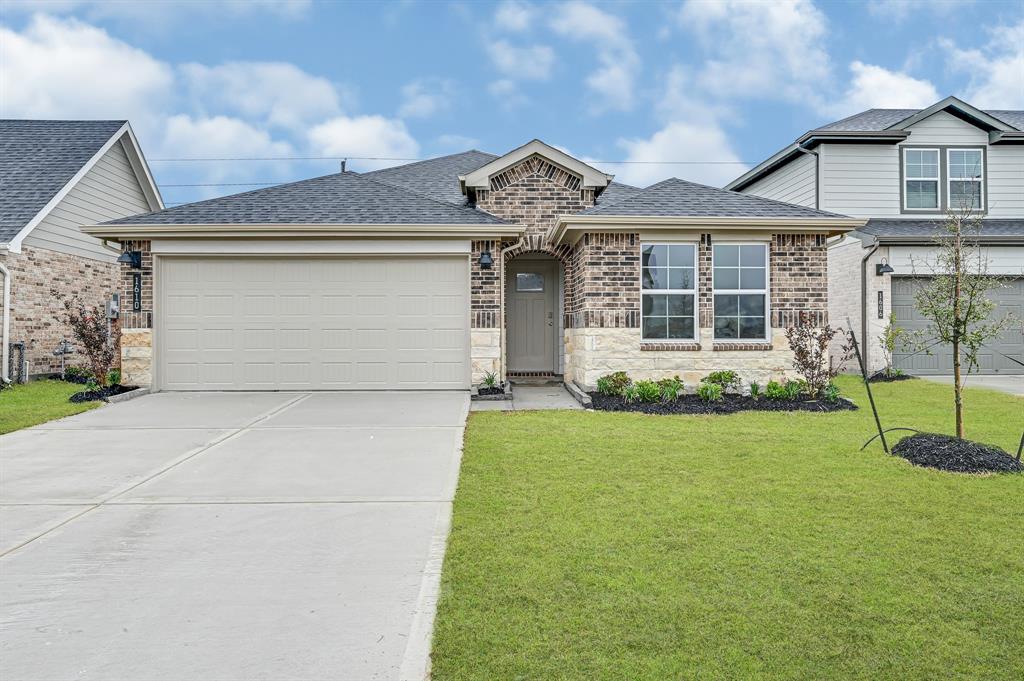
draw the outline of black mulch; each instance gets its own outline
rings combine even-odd
[[[501,387],[479,387],[477,393],[480,395],[499,395],[504,394],[504,389]]]
[[[105,401],[110,397],[132,391],[137,389],[137,386],[129,386],[115,385],[101,388],[91,391],[84,391],[73,394],[69,399],[70,402],[77,403],[100,400]]]
[[[917,377],[906,374],[898,374],[888,375],[883,371],[878,371],[870,376],[868,380],[873,383],[884,383],[901,381],[913,379]]]
[[[1024,472],[1024,466],[999,447],[982,444],[945,435],[929,433],[920,433],[904,438],[892,449],[893,453],[908,460],[915,465],[934,468],[946,471],[968,473],[1001,472]]]
[[[695,395],[684,395],[671,402],[648,403],[640,402],[627,403],[622,397],[605,395],[597,392],[591,392],[592,406],[597,410],[667,415],[674,414],[731,414],[746,411],[783,411],[834,412],[839,411],[856,410],[858,406],[843,398],[834,401],[805,399],[789,400],[772,400],[765,398],[754,399],[748,396],[734,395],[725,395],[721,401],[708,402]]]

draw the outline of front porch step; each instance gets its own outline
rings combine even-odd
[[[564,381],[563,376],[559,374],[536,372],[510,372],[507,377],[509,382],[515,385],[531,385],[535,386],[556,384],[561,385]]]

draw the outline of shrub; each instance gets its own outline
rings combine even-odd
[[[733,390],[738,391],[740,384],[740,379],[736,372],[732,370],[721,370],[712,372],[703,378],[702,382],[719,385],[725,390]]]
[[[784,386],[784,391],[787,399],[794,400],[798,399],[802,394],[807,393],[809,394],[809,388],[807,382],[802,380],[788,380]]]
[[[840,395],[840,390],[834,383],[830,383],[824,390],[822,394],[826,400],[830,402],[834,402],[838,400]]]
[[[482,381],[482,385],[486,388],[498,388],[498,378],[496,372],[487,372]]]
[[[677,399],[684,389],[684,384],[678,375],[671,378],[666,378],[659,381],[658,384],[661,395],[661,400],[665,402],[670,402]]]
[[[881,334],[877,338],[879,342],[884,365],[882,372],[887,377],[901,376],[903,372],[893,366],[893,355],[899,347],[904,336],[908,334],[907,330],[896,326],[895,314],[890,314],[888,321]]]
[[[724,391],[723,386],[717,383],[703,382],[702,380],[696,391],[698,396],[706,402],[715,402],[723,399]]]
[[[794,356],[793,366],[806,383],[806,391],[810,397],[815,398],[841,371],[852,350],[844,345],[844,355],[839,362],[833,364],[829,358],[829,346],[833,338],[841,331],[828,325],[819,328],[813,324],[809,315],[800,312],[798,323],[794,326],[787,329],[786,336]]]
[[[107,384],[113,386],[120,385],[122,377],[121,370],[117,368],[113,368],[108,372],[107,377]]]
[[[750,396],[755,400],[761,397],[763,393],[761,386],[756,382],[752,381],[749,386],[750,390]]]
[[[75,366],[66,366],[64,370],[63,379],[65,381],[73,383],[84,384],[93,377],[92,372],[86,368]]]
[[[787,395],[786,388],[779,382],[772,380],[767,383],[765,390],[765,397],[772,400],[787,399]]]
[[[97,305],[89,307],[75,297],[66,297],[54,288],[50,295],[62,302],[65,309],[64,321],[70,328],[74,337],[81,347],[82,352],[88,360],[92,374],[97,382],[105,383],[108,373],[119,351],[120,330],[117,324],[110,324],[103,309]]]
[[[635,384],[630,383],[622,391],[621,395],[625,402],[630,403],[636,402],[640,399],[639,390]]]
[[[642,380],[634,383],[633,385],[636,391],[638,399],[643,402],[657,402],[661,397],[661,389],[658,383],[652,380]]]
[[[615,396],[624,396],[626,388],[632,383],[626,373],[620,371],[600,377],[597,382],[597,388],[598,392],[604,395]]]

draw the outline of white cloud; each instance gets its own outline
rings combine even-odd
[[[313,127],[308,134],[309,143],[319,155],[332,156],[353,156],[409,159],[416,158],[419,153],[419,145],[409,133],[402,121],[375,115],[353,117],[339,116]],[[400,164],[398,160],[354,160],[351,165],[352,169],[369,170]]]
[[[1024,20],[1015,25],[1000,26],[991,30],[991,42],[981,49],[960,49],[950,41],[940,41],[948,56],[948,65],[951,70],[967,72],[971,77],[962,97],[974,106],[991,109],[1024,109]]]
[[[398,111],[398,115],[402,117],[429,117],[450,109],[455,92],[455,84],[452,80],[437,78],[427,78],[413,81],[403,86],[402,93],[403,101]]]
[[[495,12],[494,20],[495,24],[499,29],[516,32],[525,30],[531,26],[537,10],[530,4],[516,0],[506,0],[500,4]]]
[[[746,171],[746,166],[739,163],[739,157],[733,149],[728,136],[721,127],[711,121],[694,122],[676,121],[668,124],[648,138],[627,138],[618,140],[617,144],[625,153],[625,161],[642,162],[610,166],[618,181],[639,186],[646,186],[670,177],[677,177],[714,186],[721,186]],[[694,164],[660,164],[653,161],[699,161]]]
[[[487,87],[488,91],[499,103],[504,109],[512,109],[526,104],[529,100],[527,96],[521,92],[517,83],[510,79],[499,79],[490,83]]]
[[[112,2],[108,0],[48,0],[42,8],[51,14],[79,13],[91,21],[112,20],[125,22],[156,29],[165,29],[169,22],[194,20],[197,16],[206,20],[219,17],[232,18],[259,13],[269,14],[284,19],[294,19],[304,16],[312,4],[312,0],[221,0],[217,2],[171,1],[153,2]],[[37,14],[43,4],[38,0],[4,0],[4,10],[12,12]]]
[[[931,82],[915,78],[905,73],[892,71],[880,66],[855,61],[850,64],[852,79],[848,88],[840,100],[824,107],[827,112],[839,118],[873,108],[924,108],[938,101],[941,97]]]
[[[545,80],[550,77],[555,61],[555,53],[549,46],[536,44],[519,47],[505,40],[496,40],[488,43],[487,49],[492,61],[499,71],[511,78],[523,80]]]
[[[587,76],[586,85],[598,97],[593,111],[616,110],[624,111],[632,109],[635,103],[635,81],[640,68],[640,59],[629,36],[628,28],[622,19],[580,0],[573,0],[557,7],[550,20],[550,27],[556,33],[573,41],[589,43],[597,50],[598,68]]]
[[[919,13],[926,13],[930,15],[940,15],[947,16],[975,4],[977,0],[869,0],[867,7],[871,14],[884,20],[889,21],[901,22]]]
[[[311,122],[340,113],[342,107],[338,90],[330,81],[307,73],[289,63],[275,62],[231,62],[212,67],[194,63],[182,65],[180,69],[185,86],[196,107],[202,110],[214,109],[218,111],[236,113],[246,118],[258,119],[272,125],[295,129],[301,128]]]
[[[103,30],[76,20],[35,15],[21,34],[0,25],[0,112],[7,117],[56,118],[130,118],[138,127],[149,128],[173,92],[174,74],[171,68],[142,51],[112,37]]]
[[[827,28],[825,15],[809,0],[775,0],[771,2],[750,2],[743,0],[722,0],[715,2],[688,0],[682,7],[677,17],[678,25],[695,36],[708,56],[695,80],[703,91],[719,97],[777,97],[804,104],[816,99],[821,86],[829,81],[831,70],[825,43]]]

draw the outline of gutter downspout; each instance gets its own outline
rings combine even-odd
[[[10,284],[11,276],[9,271],[5,265],[0,262],[0,273],[3,277],[3,305],[2,328],[0,331],[0,341],[2,341],[2,352],[0,352],[0,356],[2,356],[2,367],[0,367],[0,379],[6,383],[10,381],[9,370],[9,343],[10,321]]]
[[[820,157],[818,152],[806,149],[801,146],[797,146],[796,150],[804,154],[810,155],[814,157],[815,197],[815,209],[820,211],[820,194],[821,184],[819,175]]]
[[[867,294],[867,262],[878,249],[880,245],[876,236],[870,251],[862,258],[861,265],[861,332],[862,336],[861,341],[862,356],[866,370],[870,371],[870,366],[868,358],[869,348],[869,344],[867,341],[867,311],[868,307]]]

